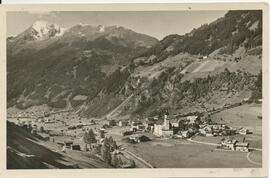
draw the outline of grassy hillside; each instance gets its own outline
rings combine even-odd
[[[261,11],[229,11],[225,16],[209,24],[205,24],[198,28],[184,35],[170,35],[166,37],[139,57],[133,60],[134,67],[134,71],[129,79],[129,88],[133,89],[137,95],[130,104],[126,108],[124,113],[130,112],[141,115],[152,115],[165,108],[172,110],[172,112],[194,112],[221,107],[226,104],[230,104],[240,102],[244,99],[249,98],[261,98],[262,94],[261,89],[262,51],[262,16]]]
[[[156,57],[156,61],[160,61],[165,59],[171,55],[175,55],[181,52],[186,52],[191,54],[204,55],[208,55],[218,49],[223,49],[219,52],[227,54],[231,54],[241,46],[243,46],[247,49],[262,45],[262,11],[251,10],[253,11],[230,11],[223,17],[209,24],[204,24],[197,29],[193,29],[191,32],[181,36],[179,35],[170,35],[166,37],[141,56],[146,56],[148,57],[153,55]]]
[[[85,153],[80,153],[71,150],[66,153],[67,154],[56,151],[59,149],[55,144],[48,141],[44,141],[42,138],[37,135],[34,135],[10,122],[7,122],[7,169],[38,169],[59,168],[63,169],[84,168],[104,168],[107,166],[100,161],[91,158]]]

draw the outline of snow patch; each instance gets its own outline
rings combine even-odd
[[[251,21],[250,20],[246,23],[246,27],[248,27],[250,25]]]
[[[89,26],[89,24],[81,22],[78,24],[83,27],[85,26]]]
[[[256,31],[257,27],[258,29],[259,21],[258,20],[254,22],[249,28],[250,31]]]
[[[98,26],[98,31],[101,33],[105,31],[105,26],[101,25]]]
[[[78,66],[74,66],[72,71],[71,71],[73,75],[73,79],[76,79],[77,77],[77,70]]]
[[[66,29],[62,28],[59,26],[55,24],[52,24],[46,21],[36,21],[32,26],[32,30],[35,32],[31,35],[36,39],[44,39],[50,37],[61,36],[65,33]]]
[[[72,99],[77,101],[86,100],[87,98],[87,96],[83,95],[77,95]]]
[[[168,46],[166,49],[167,52],[170,52],[174,50],[174,47],[172,46]]]
[[[238,27],[236,30],[232,32],[232,35],[234,35],[238,33],[239,32],[238,29]]]
[[[81,32],[78,32],[78,34],[80,37],[84,37],[86,35]]]

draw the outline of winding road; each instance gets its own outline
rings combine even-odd
[[[191,138],[190,138],[186,140],[193,143],[208,145],[213,146],[218,146],[219,144],[207,142],[196,141]],[[250,163],[261,166],[262,164],[258,162],[256,162],[252,160],[251,161],[250,154],[253,152],[248,152],[246,156],[247,159]],[[258,151],[262,151],[262,149],[258,148],[250,148],[250,149]]]
[[[109,113],[105,116],[108,118],[110,118],[123,106],[133,97],[133,94],[132,94],[128,97],[120,104],[114,109]]]
[[[253,152],[248,152],[246,158],[247,156],[247,159],[250,163],[261,166],[262,164],[258,162],[256,162],[250,159],[250,154]]]
[[[191,139],[190,137],[189,139],[186,140],[194,143],[209,145],[212,146],[218,146],[219,144],[207,142],[196,141]]]
[[[133,153],[129,151],[125,150],[123,152],[127,154],[132,157],[132,158],[136,160],[144,165],[149,168],[154,168],[154,166],[153,166],[149,163],[143,159],[139,157]]]

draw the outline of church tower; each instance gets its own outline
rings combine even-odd
[[[164,119],[163,128],[165,130],[169,130],[170,128],[170,126],[169,113],[167,109],[164,115]]]

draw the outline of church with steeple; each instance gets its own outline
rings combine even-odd
[[[154,130],[153,134],[155,134],[157,136],[162,137],[160,136],[167,137],[172,136],[173,134],[172,126],[171,126],[169,114],[169,113],[167,109],[164,113],[164,114],[161,119],[157,120],[155,124],[154,125]]]

